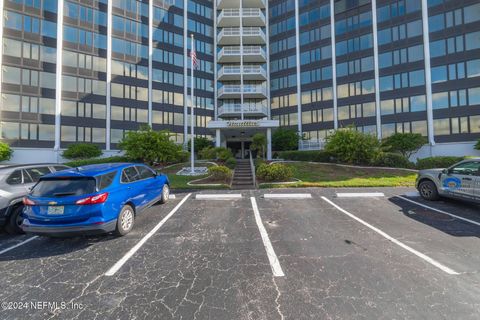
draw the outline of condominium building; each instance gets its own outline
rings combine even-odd
[[[188,140],[187,130],[190,101],[190,34],[194,35],[198,66],[194,73],[195,133],[213,139],[217,145],[231,148],[238,157],[245,156],[253,135],[260,132],[267,135],[269,156],[271,158],[271,132],[279,126],[293,129],[303,136],[300,147],[305,149],[318,147],[323,139],[335,129],[350,126],[383,138],[395,132],[418,132],[428,137],[429,145],[422,152],[426,154],[467,154],[472,152],[472,144],[480,138],[480,2],[474,0],[215,0],[0,0],[1,78],[0,130],[2,139],[15,149],[13,162],[32,162],[32,150],[37,161],[58,161],[59,152],[71,143],[88,142],[97,144],[108,154],[116,152],[118,143],[128,131],[150,124],[155,130],[170,129],[176,142],[183,143]]]

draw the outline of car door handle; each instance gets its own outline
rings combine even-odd
[[[473,179],[471,178],[462,178],[462,180],[470,181]]]

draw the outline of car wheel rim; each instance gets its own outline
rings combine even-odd
[[[422,194],[426,197],[430,197],[432,193],[432,191],[430,187],[426,185],[423,185],[421,191],[422,189]]]
[[[164,186],[163,189],[163,196],[164,200],[168,200],[169,196],[169,190],[168,186]]]
[[[23,222],[23,217],[19,214],[16,218],[16,223],[19,228]]]
[[[123,230],[129,230],[131,227],[133,223],[133,212],[130,210],[125,210],[122,216],[121,221],[121,225]]]

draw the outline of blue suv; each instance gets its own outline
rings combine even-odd
[[[62,171],[43,176],[23,201],[25,208],[23,212],[24,220],[21,227],[26,233],[54,236],[76,234],[93,234],[113,232],[120,236],[127,234],[133,227],[136,214],[157,202],[164,203],[168,201],[170,191],[168,177],[159,174],[144,164],[122,163],[90,165]]]

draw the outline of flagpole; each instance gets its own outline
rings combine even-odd
[[[194,61],[193,54],[191,53],[191,116],[190,120],[191,128],[191,173],[194,174]],[[195,35],[191,34],[191,52],[194,52],[195,52],[194,41],[194,36]]]

